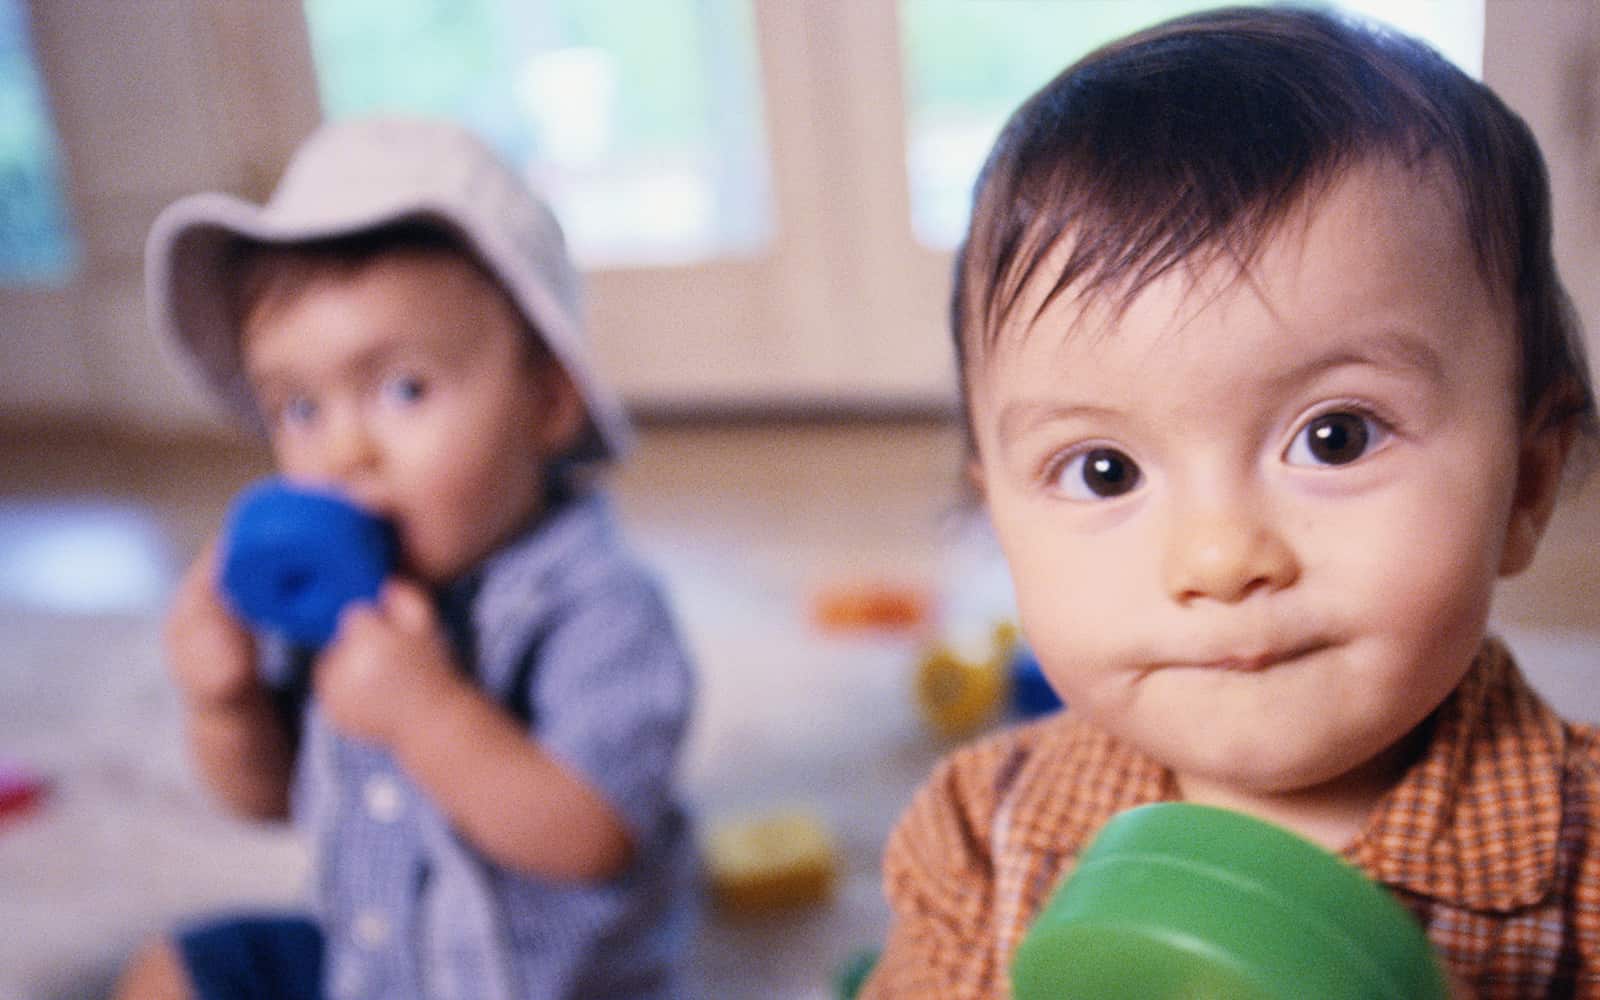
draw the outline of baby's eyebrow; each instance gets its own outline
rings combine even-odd
[[[1284,389],[1305,384],[1326,373],[1348,367],[1365,367],[1388,371],[1434,384],[1446,381],[1446,368],[1443,357],[1433,344],[1411,333],[1392,329],[1338,343],[1323,352],[1292,363],[1285,370],[1266,374],[1266,384],[1273,389]],[[997,426],[1002,440],[1008,440],[1041,423],[1077,418],[1102,419],[1114,414],[1114,409],[1088,403],[1018,400],[1007,403],[1001,410]]]
[[[1294,364],[1280,374],[1273,376],[1272,382],[1291,384],[1303,383],[1323,373],[1345,367],[1370,367],[1397,372],[1435,383],[1444,382],[1446,369],[1442,355],[1430,342],[1400,330],[1387,330],[1335,346],[1325,352]]]
[[[1107,417],[1114,412],[1112,408],[1089,404],[1042,402],[1037,401],[1014,401],[1003,406],[998,422],[998,432],[1002,440],[1007,440],[1040,423],[1078,418],[1090,419]]]
[[[271,367],[246,367],[245,374],[253,395],[260,400],[267,400],[279,398],[291,392],[296,386],[292,378]]]
[[[407,357],[408,352],[403,346],[392,343],[380,343],[363,347],[359,350],[337,359],[331,368],[346,377],[369,379],[398,361]],[[247,366],[247,376],[258,394],[270,391],[286,391],[298,389],[303,379],[294,364],[277,361]]]

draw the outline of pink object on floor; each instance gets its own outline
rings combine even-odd
[[[23,815],[33,810],[44,796],[47,785],[42,777],[24,765],[0,760],[0,822]]]

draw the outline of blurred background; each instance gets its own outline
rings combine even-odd
[[[551,198],[586,275],[591,328],[600,364],[642,425],[639,452],[613,475],[625,524],[664,578],[702,668],[703,698],[685,765],[685,792],[705,823],[798,807],[833,837],[833,888],[809,907],[711,917],[694,961],[706,997],[827,997],[847,956],[880,940],[887,917],[876,881],[883,836],[929,766],[951,744],[919,717],[910,692],[917,658],[934,639],[969,641],[1009,614],[1004,574],[960,485],[962,449],[944,320],[950,263],[978,166],[1009,110],[1074,58],[1122,33],[1206,3],[1162,0],[0,0],[0,928],[0,998],[98,997],[134,942],[181,914],[242,901],[292,901],[302,886],[304,851],[288,834],[217,815],[190,778],[159,656],[159,618],[173,583],[239,487],[269,468],[260,446],[232,429],[144,319],[142,247],[150,221],[167,202],[201,189],[265,199],[295,146],[320,120],[391,109],[449,115],[480,131]],[[1344,4],[1424,36],[1495,89],[1534,127],[1549,160],[1556,199],[1558,259],[1592,337],[1600,328],[1600,12],[1593,0],[1391,0]],[[1600,490],[1576,488],[1534,570],[1508,587],[1495,612],[1559,707],[1599,719],[1587,672],[1600,630]],[[926,597],[921,623],[860,633],[818,626],[818,599],[868,583]],[[3,796],[19,775],[44,796]]]

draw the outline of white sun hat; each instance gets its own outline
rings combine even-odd
[[[406,221],[432,222],[465,241],[506,290],[570,377],[585,404],[590,425],[572,458],[619,458],[632,438],[624,408],[595,372],[583,319],[579,277],[553,213],[507,165],[467,129],[445,121],[415,118],[368,118],[323,125],[297,150],[269,200],[263,206],[223,193],[208,192],[185,197],[167,207],[154,222],[146,244],[147,303],[154,328],[182,348],[226,405],[247,419],[256,420],[231,307],[229,252],[237,240],[283,245],[351,235]]]

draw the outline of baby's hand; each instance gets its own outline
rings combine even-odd
[[[232,614],[217,589],[217,546],[215,540],[209,543],[184,574],[165,619],[164,640],[170,671],[185,700],[201,707],[229,707],[252,697],[258,690],[253,639],[245,626]]]
[[[344,609],[333,641],[322,652],[313,671],[314,692],[331,724],[346,736],[390,747],[412,721],[425,718],[443,695],[460,683],[452,652],[426,594],[412,582],[390,578],[375,604],[354,604]]]

